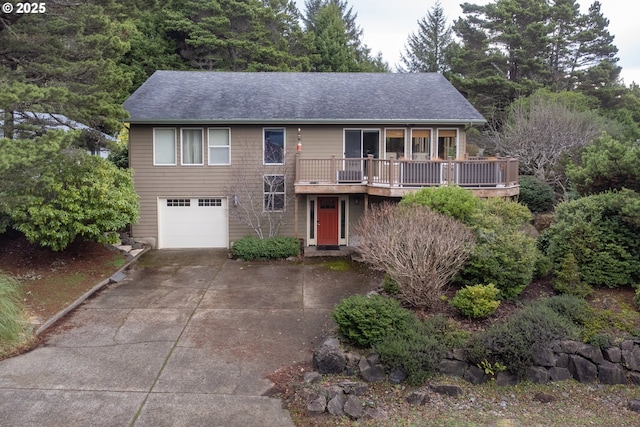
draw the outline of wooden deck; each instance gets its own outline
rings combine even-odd
[[[479,158],[459,160],[430,160],[426,161],[406,160],[384,160],[372,158],[344,159],[333,157],[329,159],[303,159],[297,156],[296,163],[295,192],[299,194],[366,194],[390,197],[400,197],[419,188],[455,185],[472,190],[479,197],[513,197],[519,195],[518,176],[518,158]]]

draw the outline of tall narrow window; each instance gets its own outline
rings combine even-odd
[[[263,148],[264,156],[264,164],[284,164],[285,148],[285,129],[264,129],[264,136]]]
[[[264,202],[264,211],[283,211],[285,207],[285,175],[265,175],[263,180]]]
[[[448,130],[438,129],[438,158],[445,160],[449,158],[455,159],[457,156],[457,134],[456,130]]]
[[[208,133],[209,161],[209,165],[230,165],[230,129],[222,128],[221,129],[215,128],[209,128]]]
[[[385,132],[385,159],[399,159],[404,157],[405,129],[387,129]]]
[[[176,130],[172,128],[155,128],[153,136],[153,147],[154,165],[176,165]]]
[[[202,129],[182,129],[182,165],[203,165],[203,133]]]
[[[431,131],[428,129],[412,129],[411,133],[412,149],[412,155],[413,160],[426,160],[430,159],[430,150],[431,138],[430,140]]]

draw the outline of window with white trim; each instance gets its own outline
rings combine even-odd
[[[166,203],[168,208],[169,207],[189,207],[190,205],[191,200],[189,199],[167,199]]]
[[[173,128],[154,128],[153,133],[153,159],[154,165],[176,165],[176,130]]]
[[[263,157],[265,165],[272,164],[284,164],[285,150],[285,129],[281,128],[265,128],[263,134]]]
[[[222,205],[222,199],[218,198],[210,199],[212,198],[208,198],[204,199],[198,199],[198,206],[201,207],[221,207]]]
[[[285,207],[285,175],[264,175],[263,182],[264,206],[264,211],[284,211]]]
[[[208,158],[209,165],[230,165],[230,129],[226,128],[208,128],[208,151],[209,160]]]
[[[182,165],[203,165],[203,129],[197,129],[183,128],[181,131],[182,146],[181,144],[182,152]]]

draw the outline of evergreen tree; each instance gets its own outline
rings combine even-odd
[[[381,53],[372,58],[371,51],[362,41],[363,30],[355,23],[357,15],[347,4],[346,0],[305,0],[306,11],[302,18],[306,32],[312,36],[314,49],[311,54],[314,71],[389,72],[389,65],[383,61]],[[337,55],[336,59],[331,55]]]
[[[296,37],[302,38],[303,34],[297,23],[296,8],[289,2],[280,1],[240,0],[196,0],[182,1],[174,0],[165,7],[163,27],[168,38],[176,44],[178,53],[192,68],[208,70],[247,71],[278,71],[301,70],[308,68],[308,60],[306,55],[296,55],[290,51],[291,45],[298,49],[300,44],[304,45],[304,40],[298,41]]]
[[[435,5],[430,9],[425,17],[418,21],[419,30],[417,34],[413,33],[409,36],[405,48],[405,53],[401,55],[401,61],[404,66],[403,71],[414,72],[435,72],[446,73],[450,67],[450,60],[449,56],[453,41],[451,27],[446,24],[446,19],[443,8],[438,0]]]

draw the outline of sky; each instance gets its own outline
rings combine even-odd
[[[394,70],[399,61],[409,34],[419,31],[417,21],[425,16],[435,3],[435,0],[426,1],[422,0],[347,0],[349,4],[357,14],[356,22],[363,30],[364,43],[371,49],[373,54],[382,53],[384,59]],[[640,13],[640,2],[636,0],[600,0],[602,13],[609,21],[609,32],[615,36],[614,43],[618,48],[618,65],[622,67],[622,77],[627,86],[634,82],[640,84],[640,44],[638,34],[638,17]],[[468,2],[474,4],[488,4],[490,0],[439,0],[450,23],[462,15],[461,3]],[[578,0],[582,12],[586,13],[593,0]],[[304,13],[304,0],[296,0],[300,11]]]

